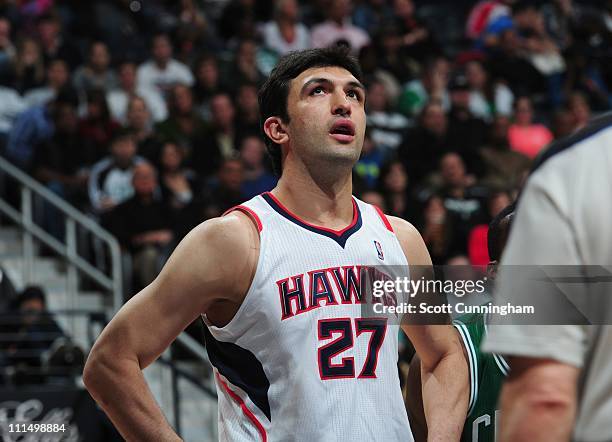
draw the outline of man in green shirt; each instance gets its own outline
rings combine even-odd
[[[453,320],[453,324],[460,336],[465,356],[469,366],[470,392],[468,413],[461,437],[461,442],[494,442],[496,438],[496,424],[499,412],[497,402],[502,383],[509,370],[508,364],[501,355],[481,352],[480,346],[487,332],[487,314],[465,314]],[[416,354],[411,361],[407,382],[406,405],[410,423],[415,442],[427,441],[427,425],[424,414],[421,393],[421,385],[420,360]],[[488,249],[490,261],[488,268],[488,277],[493,279],[505,244],[514,215],[514,205],[512,204],[501,211],[489,225],[488,238]]]

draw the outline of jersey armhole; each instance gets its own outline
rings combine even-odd
[[[391,225],[387,217],[384,213],[378,206],[374,205],[373,206],[374,208],[381,219],[387,230],[388,230],[392,233],[394,233],[393,227]]]
[[[470,392],[467,415],[469,416],[472,412],[476,402],[478,393],[478,367],[476,350],[470,337],[469,332],[464,323],[458,320],[453,320],[453,326],[456,328],[460,335],[468,357],[470,384]]]
[[[239,211],[245,214],[249,217],[256,227],[259,233],[262,233],[263,227],[261,220],[257,214],[253,210],[246,206],[242,205],[238,205],[231,208],[224,212],[221,216],[224,216],[234,211]]]

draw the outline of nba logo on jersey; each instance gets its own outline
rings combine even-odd
[[[377,241],[375,240],[373,241],[378,255],[378,257],[380,260],[384,260],[384,256],[381,244]]]

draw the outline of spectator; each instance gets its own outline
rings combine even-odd
[[[193,75],[187,66],[180,62],[172,58],[173,49],[169,37],[165,34],[156,34],[152,40],[152,59],[140,65],[137,71],[137,76],[136,81],[138,86],[147,89],[154,89],[164,95],[176,85],[179,84],[187,86],[192,86],[194,82]]]
[[[196,176],[193,171],[185,168],[184,161],[184,152],[176,143],[170,142],[165,142],[160,151],[160,155],[158,159],[160,175],[160,187],[163,200],[174,210],[180,210],[186,207],[193,201],[195,194],[198,190],[199,186]]]
[[[576,92],[571,94],[568,100],[568,107],[573,117],[574,123],[574,131],[579,130],[586,126],[591,118],[591,110],[588,102],[586,98],[581,92]]]
[[[139,288],[146,286],[155,279],[170,251],[170,247],[174,237],[173,230],[173,220],[170,211],[157,192],[157,178],[155,170],[148,162],[143,161],[133,167],[132,185],[135,193],[128,199],[111,210],[105,218],[105,223],[118,238],[121,244],[131,252],[136,283]]]
[[[413,59],[421,63],[425,62],[428,57],[442,53],[436,41],[435,42],[434,34],[425,23],[416,17],[414,4],[412,0],[393,0],[393,10],[395,18],[395,24],[398,30],[400,41],[402,56]]]
[[[530,62],[546,80],[547,84],[549,105],[554,109],[562,103],[562,76],[566,69],[565,62],[560,53],[560,49],[556,45],[552,38],[547,33],[542,15],[533,3],[526,1],[518,1],[513,6],[513,20],[522,38],[521,46],[525,52],[525,56]]]
[[[449,87],[451,102],[451,109],[448,116],[449,126],[448,137],[452,141],[454,149],[459,153],[466,164],[470,172],[478,175],[482,175],[482,168],[478,151],[486,142],[487,125],[483,120],[474,116],[470,110],[470,93],[468,81],[462,72],[458,72],[454,75]]]
[[[388,214],[395,216],[414,222],[417,211],[418,205],[412,194],[408,186],[408,177],[404,165],[398,161],[390,161],[383,166],[380,171],[380,176],[378,181],[379,191],[384,197],[384,204]]]
[[[370,38],[366,32],[360,28],[353,25],[350,20],[352,3],[351,5],[351,0],[331,0],[329,7],[326,21],[312,28],[312,43],[313,47],[327,47],[336,44],[341,41],[346,42],[353,52],[357,54],[363,46],[369,44]]]
[[[458,241],[467,241],[468,234],[474,225],[482,221],[484,216],[483,211],[484,203],[488,196],[487,190],[481,186],[477,186],[474,176],[467,174],[465,165],[460,155],[455,152],[449,152],[443,156],[440,162],[439,173],[441,180],[440,186],[436,193],[443,198],[446,209],[452,214],[455,221],[454,225]]]
[[[212,137],[217,147],[218,151],[223,158],[230,158],[236,155],[238,146],[240,141],[235,122],[235,108],[230,96],[224,93],[221,93],[214,96],[211,101],[212,121],[213,129]]]
[[[521,153],[532,159],[553,139],[553,135],[546,126],[533,122],[533,110],[531,100],[527,97],[519,97],[515,103],[515,115],[514,122],[510,127],[508,131],[508,137],[511,149]]]
[[[87,104],[86,113],[79,123],[79,133],[82,138],[93,145],[96,160],[108,155],[108,147],[114,134],[121,126],[111,118],[104,91],[100,90],[90,90],[87,94]]]
[[[371,204],[381,209],[383,213],[387,213],[387,209],[385,203],[384,197],[380,192],[371,190],[370,191],[366,191],[362,193],[360,197],[362,201],[367,202],[365,203]]]
[[[80,64],[81,60],[80,52],[72,40],[63,38],[61,34],[61,23],[58,18],[50,14],[47,14],[40,17],[37,21],[37,32],[39,41],[42,47],[43,58],[46,65],[50,60],[57,59],[65,60],[70,70],[74,69]]]
[[[74,73],[73,78],[73,83],[76,89],[82,94],[86,93],[93,89],[100,89],[106,92],[117,86],[117,79],[115,74],[110,67],[111,58],[106,44],[100,41],[92,42],[90,47],[88,63],[79,67]]]
[[[160,142],[153,128],[152,120],[148,109],[144,99],[138,96],[134,96],[130,98],[127,109],[127,123],[126,128],[132,132],[137,146],[137,154],[147,159],[151,163],[156,164],[158,160],[160,149]]]
[[[383,155],[381,151],[382,149],[376,144],[371,135],[372,134],[371,130],[367,129],[366,132],[360,158],[354,167],[354,172],[362,181],[366,189],[372,189],[376,187],[383,162]]]
[[[195,84],[193,88],[193,92],[197,107],[198,114],[206,121],[210,121],[211,117],[210,112],[210,100],[212,96],[220,92],[222,88],[220,79],[218,62],[215,56],[208,54],[202,57],[196,64],[195,77]]]
[[[32,89],[42,86],[45,80],[45,67],[39,43],[35,39],[29,38],[22,38],[18,45],[17,57],[15,62],[14,75],[14,81],[15,89],[22,94]]]
[[[4,85],[11,79],[13,66],[16,56],[16,49],[11,39],[11,23],[5,17],[0,17],[0,80]]]
[[[562,138],[569,135],[573,133],[576,126],[576,122],[575,117],[572,112],[568,109],[564,107],[557,110],[553,115],[552,130],[555,139]]]
[[[93,151],[88,140],[81,137],[78,130],[78,119],[75,107],[65,103],[59,103],[56,108],[56,114],[55,131],[49,140],[36,146],[34,160],[34,175],[38,180],[52,188],[56,193],[65,198],[75,202],[70,196],[79,193],[86,193],[86,186],[88,174],[87,169],[93,162]],[[59,187],[63,190],[58,191]]]
[[[8,135],[16,119],[21,113],[25,111],[27,107],[21,96],[19,95],[18,91],[10,87],[0,86],[0,152],[4,151],[4,147],[6,143]]]
[[[395,75],[382,66],[384,63],[383,57],[379,52],[379,48],[373,45],[367,45],[362,48],[359,54],[359,61],[365,79],[370,82],[374,81],[378,81],[383,83],[387,95],[387,99],[389,106],[395,109],[395,105],[401,92],[401,87],[398,80],[404,77]]]
[[[75,107],[69,104],[58,104],[56,109],[55,130],[51,139],[36,146],[33,161],[33,175],[50,190],[57,195],[78,207],[83,207],[87,201],[87,188],[88,170],[94,159],[94,151],[88,140],[81,137],[78,131],[78,120]],[[43,227],[56,238],[63,239],[65,231],[64,216],[54,206],[43,202],[42,211],[38,216],[41,218]]]
[[[161,140],[173,140],[186,149],[189,164],[199,173],[208,173],[218,164],[217,160],[218,156],[214,148],[208,149],[207,146],[214,145],[214,140],[209,134],[209,126],[195,113],[192,91],[184,85],[176,85],[172,90],[169,103],[169,117],[164,122],[157,124],[155,130]]]
[[[466,36],[473,40],[477,40],[489,25],[500,17],[509,17],[511,13],[510,8],[504,3],[511,3],[510,1],[492,0],[484,0],[477,3],[471,10],[467,19],[466,26]]]
[[[450,110],[450,99],[447,88],[449,79],[449,63],[444,57],[437,57],[428,60],[426,64],[420,79],[413,80],[406,84],[402,93],[399,99],[398,110],[408,117],[413,117],[418,115],[423,109],[428,102],[436,101],[440,103],[444,112]]]
[[[512,189],[519,187],[530,168],[531,160],[523,154],[511,149],[508,140],[508,132],[510,125],[510,120],[504,116],[497,116],[494,121],[489,133],[489,139],[486,146],[480,149],[480,154],[482,159],[484,170],[484,175],[482,182],[491,187]]]
[[[228,0],[220,18],[218,24],[218,31],[220,36],[226,41],[235,38],[240,39],[253,37],[255,33],[255,24],[257,20],[256,15],[256,2],[252,0]]]
[[[237,133],[242,137],[249,135],[258,135],[261,133],[259,117],[258,88],[257,85],[250,83],[244,83],[239,86],[236,95],[236,102],[237,118],[235,118],[237,128],[236,129]]]
[[[496,115],[512,116],[514,97],[512,91],[504,84],[500,82],[493,82],[490,78],[481,61],[473,60],[466,63],[465,69],[466,75],[470,90],[470,98],[469,107],[472,114],[476,117],[491,122]]]
[[[130,98],[136,95],[142,98],[145,102],[154,122],[160,122],[167,118],[168,113],[166,103],[162,95],[156,89],[144,87],[136,83],[136,67],[134,63],[130,61],[126,61],[121,63],[118,69],[119,75],[119,85],[107,93],[107,100],[112,117],[120,123],[125,124],[127,116],[126,115],[128,105]]]
[[[569,48],[572,43],[572,28],[577,25],[582,11],[579,5],[577,5],[571,0],[553,0],[546,3],[542,8],[542,14],[547,33],[551,36],[557,47],[563,51]]]
[[[55,111],[60,104],[67,104],[77,107],[77,98],[72,90],[64,88],[54,100],[44,105],[35,106],[25,111],[17,117],[9,134],[6,149],[6,154],[9,159],[17,165],[25,170],[29,170],[36,145],[50,139],[54,130],[54,120],[57,116]]]
[[[276,186],[278,179],[268,171],[265,165],[265,144],[257,135],[250,135],[242,139],[240,150],[240,157],[242,161],[244,178],[242,185],[242,189],[243,199],[248,200],[257,195],[271,190]]]
[[[64,60],[56,59],[51,61],[48,63],[46,84],[40,87],[29,90],[24,96],[24,100],[28,107],[39,106],[44,104],[56,97],[59,90],[68,85],[70,76],[67,64]]]
[[[389,99],[387,91],[382,81],[374,80],[368,84],[367,93],[366,107],[367,113],[367,123],[373,143],[381,149],[385,157],[395,154],[410,123],[408,119],[401,114],[393,111],[389,103]]]
[[[504,80],[510,88],[515,96],[520,95],[524,95],[537,96],[540,100],[546,87],[546,82],[544,77],[529,61],[525,59],[520,39],[515,29],[511,27],[501,32],[498,39],[496,39],[497,43],[491,51],[489,61],[490,70],[493,77]]]
[[[6,352],[9,364],[15,368],[14,382],[18,384],[44,383],[44,377],[42,371],[42,356],[44,352],[51,349],[54,341],[64,336],[64,333],[47,310],[45,293],[39,286],[27,286],[13,302],[13,310],[16,314],[17,323],[12,331],[14,338],[8,345]]]
[[[482,223],[473,227],[469,233],[467,245],[468,245],[468,255],[471,266],[480,266],[484,269],[491,260],[488,251],[488,238],[489,224],[503,209],[511,204],[513,199],[509,193],[505,191],[496,191],[488,198],[487,205],[487,223]]]
[[[442,105],[434,101],[425,106],[422,111],[417,125],[408,131],[398,150],[398,154],[414,184],[419,184],[432,172],[436,169],[443,154],[448,151],[451,143],[458,140],[451,140],[448,135],[448,119],[444,112]]]
[[[466,252],[465,238],[459,239],[455,228],[453,215],[448,212],[441,197],[436,195],[432,195],[425,201],[423,215],[423,221],[419,230],[428,249],[434,265],[443,265],[452,257],[458,254],[464,255]]]
[[[274,51],[279,55],[284,55],[292,51],[308,49],[310,46],[310,32],[303,24],[299,22],[299,6],[297,0],[280,0],[275,3],[274,15],[274,19],[268,22],[263,26],[262,31],[263,43],[265,47]]]
[[[244,177],[244,168],[240,159],[233,157],[223,160],[217,174],[216,179],[211,182],[209,188],[209,194],[207,197],[208,202],[205,212],[206,218],[210,217],[219,216],[229,209],[239,204],[243,201],[242,189]]]
[[[391,22],[394,16],[394,12],[384,0],[366,0],[355,7],[353,15],[353,23],[365,31],[370,35],[374,35],[387,23]]]
[[[236,55],[231,66],[227,71],[227,83],[233,90],[238,84],[251,83],[259,85],[263,84],[265,77],[261,71],[257,63],[257,45],[254,40],[246,39],[240,41],[236,50]]]
[[[110,155],[101,160],[93,165],[88,182],[88,189],[91,206],[96,213],[100,214],[109,210],[131,197],[135,191],[132,185],[132,178],[134,166],[145,160],[136,154],[137,149],[133,134],[125,129],[115,135],[110,146]]]

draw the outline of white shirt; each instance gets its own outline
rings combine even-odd
[[[14,119],[27,108],[25,101],[21,97],[14,89],[0,86],[0,133],[8,133],[12,127]]]
[[[303,24],[299,23],[295,24],[295,30],[296,32],[294,40],[291,42],[286,41],[281,34],[278,24],[274,21],[270,21],[263,25],[262,31],[264,43],[265,46],[277,52],[278,54],[283,55],[292,51],[303,50],[310,48],[310,34],[307,28]]]
[[[23,99],[26,104],[28,108],[45,104],[51,100],[55,98],[56,94],[55,90],[49,87],[41,87],[29,90],[24,96]]]
[[[191,87],[194,83],[194,78],[189,68],[184,64],[172,58],[167,64],[165,68],[161,69],[152,59],[140,65],[137,71],[137,83],[140,87],[158,90],[162,93],[175,84],[183,84]]]
[[[136,90],[136,95],[144,100],[154,122],[160,122],[166,119],[168,115],[167,105],[162,95],[157,90],[138,87]],[[110,112],[113,118],[122,124],[126,124],[127,116],[127,108],[130,96],[122,89],[117,88],[111,91],[107,95],[107,100]]]
[[[341,27],[335,22],[329,20],[314,27],[312,31],[312,46],[319,48],[327,47],[335,43],[339,40],[345,40],[349,42],[351,49],[354,53],[358,53],[361,48],[370,43],[370,37],[365,31],[360,28],[353,25],[347,20]]]

